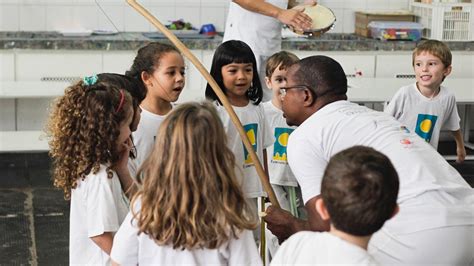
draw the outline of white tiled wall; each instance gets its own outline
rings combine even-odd
[[[154,31],[154,27],[128,5],[124,0],[0,0],[0,31],[42,31],[90,29],[104,29],[111,30],[115,28],[106,17],[110,18],[119,31]],[[224,31],[224,26],[230,0],[143,0],[137,1],[145,7],[163,23],[167,24],[169,20],[183,19],[190,22],[197,28],[206,23],[213,23],[219,31]],[[318,0],[319,3],[332,9],[336,15],[337,22],[332,32],[354,33],[354,10],[386,10],[407,9],[409,0]],[[98,6],[97,1],[106,14],[105,16]]]

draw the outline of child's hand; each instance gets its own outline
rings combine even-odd
[[[463,163],[465,159],[466,155],[466,151],[464,146],[460,146],[462,147],[457,147],[456,154],[457,152],[457,158],[456,163]]]

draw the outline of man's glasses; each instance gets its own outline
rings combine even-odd
[[[281,99],[286,96],[287,92],[287,90],[294,89],[307,89],[311,91],[311,88],[309,86],[305,85],[294,85],[296,86],[283,87],[279,89]]]

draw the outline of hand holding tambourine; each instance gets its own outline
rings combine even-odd
[[[294,8],[281,10],[278,14],[276,18],[284,24],[285,24],[292,28],[302,31],[306,29],[311,29],[312,25],[312,18],[308,14],[304,13],[305,8],[316,5],[316,1],[312,0],[308,0],[310,1],[305,1],[305,4],[303,5],[294,6]]]
[[[314,5],[295,6],[297,7],[292,8],[298,10],[297,12],[305,15],[310,18],[312,22],[310,26],[300,27],[296,27],[290,24],[287,24],[291,30],[298,34],[310,36],[319,36],[332,28],[336,20],[334,13],[328,8],[324,6],[318,4],[318,5],[312,4]]]

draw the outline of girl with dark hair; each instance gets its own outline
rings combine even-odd
[[[261,162],[265,162],[265,149],[273,143],[273,138],[269,127],[265,118],[263,105],[259,105],[262,99],[262,89],[256,67],[256,63],[254,55],[252,51],[248,45],[241,41],[232,40],[223,43],[218,47],[214,55],[210,73],[227,96],[234,110],[242,124],[252,145],[258,156]],[[251,200],[256,207],[257,198],[265,195],[264,191],[253,162],[243,144],[237,130],[216,95],[208,84],[206,88],[206,98],[213,101],[218,107],[219,114],[224,125],[228,139],[228,145],[235,155],[236,159],[237,174],[242,175],[242,187],[245,197]]]
[[[138,169],[150,153],[154,144],[156,136],[159,126],[173,107],[172,103],[177,101],[185,85],[185,65],[183,57],[175,47],[168,44],[153,42],[139,49],[130,70],[125,74],[141,81],[146,88],[146,96],[140,105],[141,111],[141,119],[137,129],[133,134],[134,143],[136,147],[136,158],[129,161],[129,169],[132,176],[135,177]]]

